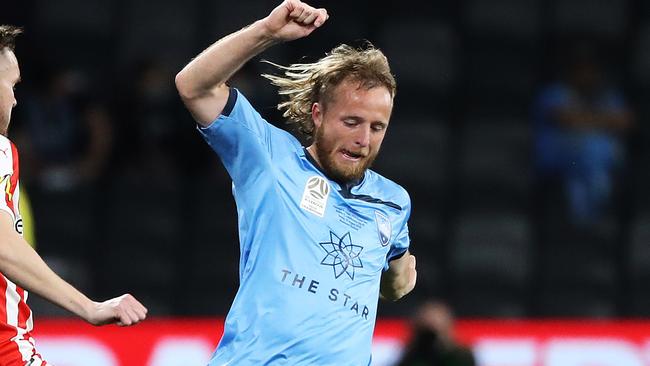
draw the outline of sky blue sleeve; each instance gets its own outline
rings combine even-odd
[[[410,203],[404,207],[405,213],[403,219],[403,223],[400,230],[391,244],[391,247],[386,257],[386,261],[384,267],[384,271],[388,270],[390,261],[401,257],[408,249],[410,245],[410,241],[408,225],[408,220],[410,216],[410,212],[411,208]]]
[[[259,181],[267,177],[273,168],[272,159],[275,150],[282,149],[288,142],[292,142],[289,134],[271,125],[257,112],[246,98],[238,90],[231,88],[230,96],[222,114],[206,128],[199,127],[199,130],[208,144],[218,155],[236,186],[244,187],[251,182]]]

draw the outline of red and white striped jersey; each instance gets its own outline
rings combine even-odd
[[[0,273],[0,365],[25,365],[35,354],[34,341],[30,333],[33,328],[32,312],[26,303],[28,292],[18,286]],[[22,237],[23,225],[19,207],[19,161],[17,149],[13,143],[5,137],[0,135],[0,196],[0,210],[7,212],[13,220],[14,228]],[[23,360],[17,360],[18,356]],[[11,358],[16,358],[15,362]]]

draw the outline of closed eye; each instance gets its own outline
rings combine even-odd
[[[356,118],[345,118],[344,120],[343,118],[343,123],[347,126],[352,127],[358,125],[360,122],[360,120]]]
[[[381,131],[385,129],[386,127],[386,125],[382,123],[376,123],[372,125],[372,129],[375,131]]]

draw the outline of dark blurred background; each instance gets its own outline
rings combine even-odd
[[[327,25],[306,39],[275,47],[245,66],[232,80],[271,122],[281,126],[276,93],[258,74],[271,71],[261,58],[283,64],[315,60],[339,43],[363,44],[365,38],[386,52],[397,78],[398,89],[392,121],[375,169],[409,189],[413,203],[410,225],[413,252],[418,257],[419,286],[403,303],[380,305],[380,316],[409,315],[420,301],[432,297],[447,299],[460,317],[641,317],[650,315],[650,156],[650,103],[650,2],[639,0],[442,0],[422,2],[363,1],[314,1],[310,4],[327,8],[331,16]],[[24,81],[17,87],[18,104],[9,134],[21,152],[22,188],[29,195],[33,209],[37,249],[57,272],[97,300],[130,291],[150,308],[152,315],[225,315],[238,284],[238,250],[236,214],[228,176],[200,136],[176,94],[173,82],[175,73],[209,44],[267,14],[279,1],[156,0],[22,0],[5,3],[0,21],[26,28],[16,47]],[[62,315],[61,311],[35,298],[29,299],[39,316]]]

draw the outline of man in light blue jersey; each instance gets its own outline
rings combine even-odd
[[[232,179],[239,220],[239,233],[241,249],[239,289],[226,320],[224,333],[209,365],[369,365],[371,361],[371,344],[379,295],[393,301],[412,291],[416,281],[415,257],[408,253],[409,241],[407,223],[410,211],[410,200],[406,191],[395,183],[368,169],[377,154],[389,123],[395,91],[395,82],[384,55],[375,48],[355,49],[341,44],[316,63],[283,66],[284,76],[265,75],[287,99],[278,106],[311,144],[305,148],[290,134],[267,123],[240,92],[224,83],[249,59],[274,44],[307,36],[328,19],[326,9],[316,9],[297,0],[287,0],[261,20],[216,42],[187,65],[176,77],[176,85],[183,101],[199,125],[199,130],[220,158]]]

